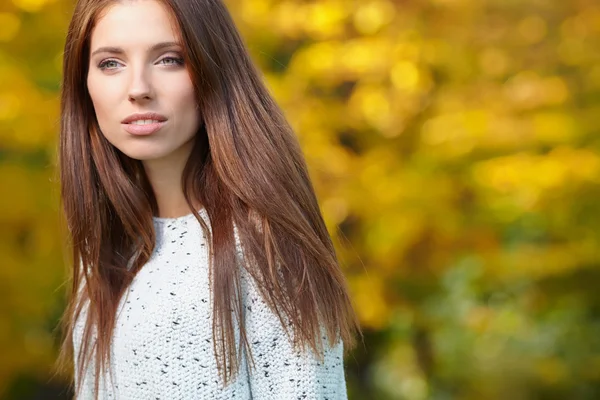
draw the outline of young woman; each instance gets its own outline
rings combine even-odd
[[[360,329],[295,136],[264,85],[226,9],[220,0],[79,0],[76,5],[66,38],[61,108],[60,162],[62,201],[73,250],[73,287],[62,322],[65,334],[58,363],[64,365],[74,349],[76,399],[346,399],[343,350],[351,348]]]

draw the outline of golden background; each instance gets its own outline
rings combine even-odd
[[[272,93],[295,128],[303,147],[328,228],[334,237],[365,334],[365,342],[345,362],[350,399],[544,399],[600,399],[600,2],[589,0],[317,0],[229,0],[228,5]],[[0,399],[63,399],[68,376],[50,376],[58,345],[56,326],[64,307],[67,272],[59,206],[56,167],[62,49],[73,1],[45,0],[1,0],[0,17]]]

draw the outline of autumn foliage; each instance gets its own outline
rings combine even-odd
[[[327,225],[333,235],[365,333],[365,341],[346,362],[349,395],[353,399],[600,399],[600,56],[600,3],[592,0],[557,1],[453,0],[231,0],[227,3],[269,87],[300,137]],[[66,268],[55,165],[58,130],[58,101],[62,48],[73,3],[61,0],[13,0],[0,3],[0,397],[23,400],[71,378],[59,375],[50,380],[57,347],[55,326],[64,306]]]

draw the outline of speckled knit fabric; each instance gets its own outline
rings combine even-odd
[[[177,218],[153,218],[157,233],[157,245],[151,258],[137,275],[120,303],[112,345],[112,377],[104,377],[100,382],[99,399],[138,400],[219,399],[347,399],[343,363],[343,342],[339,341],[334,347],[327,350],[322,364],[311,351],[298,353],[294,351],[277,316],[270,310],[245,272],[242,276],[243,297],[246,327],[256,367],[250,375],[245,356],[239,374],[234,382],[224,388],[218,375],[213,349],[212,326],[212,299],[209,291],[207,249],[206,239],[197,220],[192,214]],[[92,363],[83,377],[84,387],[79,400],[93,399]],[[75,368],[77,372],[77,356],[82,338],[84,314],[83,312],[74,329]],[[199,214],[208,222],[206,212],[202,209]],[[83,378],[75,375],[76,382]]]

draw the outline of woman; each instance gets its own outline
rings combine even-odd
[[[60,162],[62,201],[72,242],[74,264],[71,297],[62,322],[65,333],[58,364],[64,364],[74,348],[76,398],[149,399],[277,399],[346,398],[342,350],[351,348],[360,330],[336,256],[318,206],[299,145],[283,115],[266,90],[223,3],[219,0],[150,0],[134,1],[80,0],[76,5],[65,44],[61,110]]]

